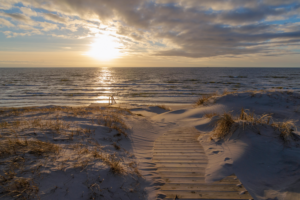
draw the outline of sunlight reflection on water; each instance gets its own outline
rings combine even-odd
[[[295,91],[300,91],[300,69],[296,68],[285,69],[271,68],[43,68],[39,69],[27,68],[18,69],[14,68],[8,69],[0,68],[0,106],[31,106],[54,105],[88,105],[91,103],[107,103],[110,96],[113,94],[118,103],[160,104],[177,103],[194,103],[200,95],[218,91],[221,92],[226,89],[230,91],[240,91],[252,89],[291,89]]]

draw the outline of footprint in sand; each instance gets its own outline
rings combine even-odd
[[[226,161],[231,160],[231,158],[227,157],[223,160]]]

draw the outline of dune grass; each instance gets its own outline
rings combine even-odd
[[[45,142],[38,140],[32,140],[30,141],[18,139],[19,138],[13,139],[8,138],[1,141],[0,142],[0,158],[1,158],[13,155],[18,155],[27,153],[32,154],[37,156],[41,156],[50,153],[58,153],[60,149],[58,146],[54,144],[49,142]]]
[[[299,140],[299,136],[298,136],[293,132],[295,131],[297,127],[296,128],[295,121],[293,120],[287,120],[289,121],[273,123],[272,124],[271,126],[280,132],[280,137],[285,143],[289,143],[289,141],[294,140]]]
[[[3,193],[7,194],[6,195],[6,196],[10,196],[14,198],[15,199],[22,199],[27,200],[34,199],[38,199],[38,195],[39,189],[35,182],[30,178],[17,177],[11,181],[3,187]],[[3,183],[3,180],[0,181]]]
[[[254,112],[250,112],[250,111],[246,109],[246,110],[242,108],[240,112],[240,114],[237,120],[241,120],[245,122],[247,122],[253,125],[263,124],[268,125],[272,121],[272,117],[271,114],[266,114],[259,116],[255,115]]]
[[[119,115],[113,113],[107,114],[108,113],[100,115],[99,115],[96,120],[99,125],[103,125],[112,129],[114,129],[118,131],[119,133],[125,135],[123,136],[127,136],[127,134],[126,132],[129,128],[121,118]]]
[[[94,158],[102,160],[102,161],[110,167],[110,171],[115,174],[121,174],[125,173],[125,169],[121,162],[120,158],[117,157],[116,154],[106,154],[102,152],[100,154],[98,151],[94,151],[93,154]]]
[[[168,107],[164,105],[158,105],[156,106],[164,110],[170,111],[171,109]]]
[[[211,97],[215,95],[216,94],[210,94],[206,95],[203,95],[197,100],[196,105],[199,105],[197,106],[203,105],[207,102],[208,102]]]
[[[223,89],[225,90],[221,93],[216,92],[211,94],[203,95],[196,101],[196,104],[197,106],[204,105],[212,99],[216,99],[211,97],[219,97],[228,95],[232,94],[249,93],[250,95],[250,97],[254,97],[260,94],[267,93],[268,93],[268,96],[272,97],[273,93],[276,92],[278,92],[282,94],[286,93],[287,94],[292,95],[294,91],[290,89],[289,90],[285,90],[279,89],[281,90],[276,89],[252,90],[234,91],[230,91],[227,89]],[[276,97],[276,93],[275,94]],[[275,96],[274,98],[276,98]],[[295,112],[297,112],[296,110]]]
[[[123,175],[130,171],[139,175],[138,169],[127,166],[122,157],[124,153],[122,153],[123,149],[116,143],[122,139],[122,135],[127,136],[127,131],[129,128],[123,119],[132,114],[130,110],[126,109],[111,107],[104,108],[94,107],[52,107],[50,108],[8,108],[0,109],[0,115],[1,119],[0,128],[0,189],[1,191],[0,198],[7,196],[17,199],[39,199],[39,184],[35,182],[40,175],[39,168],[45,168],[49,169],[55,165],[60,170],[64,171],[66,167],[75,169],[85,170],[96,162],[102,162],[109,167],[110,171],[114,174]],[[115,129],[118,133],[109,135],[108,141],[112,141],[114,149],[120,151],[121,158],[114,153],[113,149],[107,151],[93,138],[96,134],[95,129],[87,126],[94,125],[91,127],[98,126],[96,124],[108,127],[110,132]],[[62,159],[66,151],[73,156]],[[83,121],[89,125],[82,127],[79,123]],[[47,165],[50,160],[52,164]]]
[[[275,122],[272,118],[272,114],[265,114],[260,116],[255,114],[246,109],[242,108],[239,115],[235,119],[231,113],[225,113],[219,118],[213,131],[213,137],[219,140],[230,136],[236,129],[232,128],[234,124],[238,125],[241,121],[244,131],[245,127],[249,127],[255,129],[258,134],[261,134],[257,126],[260,125],[271,126],[274,130],[279,132],[279,136],[284,143],[288,143],[291,141],[299,140],[300,138],[294,132],[297,128],[295,124],[296,121],[292,120],[288,120],[284,122]]]
[[[215,128],[214,127],[214,132],[213,137],[216,137],[218,139],[223,139],[229,135],[231,130],[231,128],[234,123],[234,121],[231,114],[229,113],[225,113],[221,115],[219,121],[218,119],[217,124]]]
[[[216,113],[206,113],[204,116],[204,117],[209,118],[211,118],[215,116],[216,116],[220,115]]]
[[[2,197],[6,196],[10,196],[16,199],[38,199],[39,188],[34,179],[35,174],[39,173],[39,169],[42,165],[35,166],[31,165],[46,157],[52,157],[59,153],[61,148],[57,145],[49,142],[45,142],[38,140],[31,140],[29,141],[16,138],[13,139],[9,138],[5,138],[0,141],[0,158],[2,162],[2,167],[1,165],[2,172],[0,172],[0,188],[2,188]],[[25,176],[30,172],[32,177],[29,178]],[[34,159],[31,155],[35,156]]]

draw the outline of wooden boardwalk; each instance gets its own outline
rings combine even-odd
[[[194,128],[187,128],[176,131],[171,131],[166,133],[155,141],[153,156],[153,162],[155,163],[160,176],[165,183],[161,188],[161,192],[166,196],[165,199],[210,199],[233,199],[243,199],[248,200],[252,198],[246,190],[240,183],[236,176],[232,175],[225,178],[223,180],[212,183],[205,183],[205,170],[208,163],[208,160],[203,148],[197,140],[197,137],[201,134]]]

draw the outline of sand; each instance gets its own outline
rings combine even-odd
[[[292,92],[269,91],[265,92],[257,91],[213,96],[203,105],[164,105],[172,110],[165,110],[156,106],[116,104],[104,116],[118,114],[128,127],[126,131],[127,137],[123,133],[116,137],[118,130],[108,128],[103,124],[95,123],[97,117],[104,115],[102,111],[90,111],[85,114],[74,116],[65,111],[59,111],[59,118],[69,121],[74,130],[79,127],[94,130],[88,137],[82,131],[70,140],[70,130],[62,134],[53,135],[45,131],[37,130],[35,136],[32,129],[23,131],[19,138],[36,139],[53,142],[62,148],[59,154],[48,156],[52,163],[41,165],[39,174],[31,175],[25,173],[26,178],[32,176],[39,187],[38,195],[43,199],[52,199],[56,198],[73,199],[101,198],[106,199],[170,199],[174,198],[187,199],[300,199],[299,191],[300,181],[300,145],[299,141],[284,142],[277,131],[271,125],[245,126],[238,120],[235,124],[238,128],[230,136],[220,140],[212,137],[214,128],[220,116],[209,117],[205,114],[215,113],[221,115],[225,112],[229,112],[234,116],[238,116],[241,108],[249,109],[257,115],[272,113],[274,122],[281,122],[289,119],[298,120],[300,113],[300,95]],[[113,173],[109,165],[102,160],[94,158],[91,153],[85,153],[79,154],[71,145],[82,144],[91,151],[98,146],[102,147],[96,150],[106,155],[115,155],[123,167],[123,172],[119,174]],[[19,114],[18,116],[1,116],[1,121],[14,121],[41,117],[45,120],[55,120],[58,114],[49,112],[43,116],[40,111]],[[75,159],[87,162],[82,166],[74,168]],[[16,134],[6,133],[5,137],[13,138]],[[119,111],[117,107],[129,109],[132,115],[125,110]],[[98,104],[98,109],[103,110],[108,109]],[[5,198],[10,199],[11,195],[5,192]],[[1,135],[9,130],[4,128]],[[293,134],[300,135],[296,129]],[[114,145],[120,146],[120,150],[116,149]],[[31,167],[39,165],[37,161]],[[45,157],[40,161],[46,163]]]

